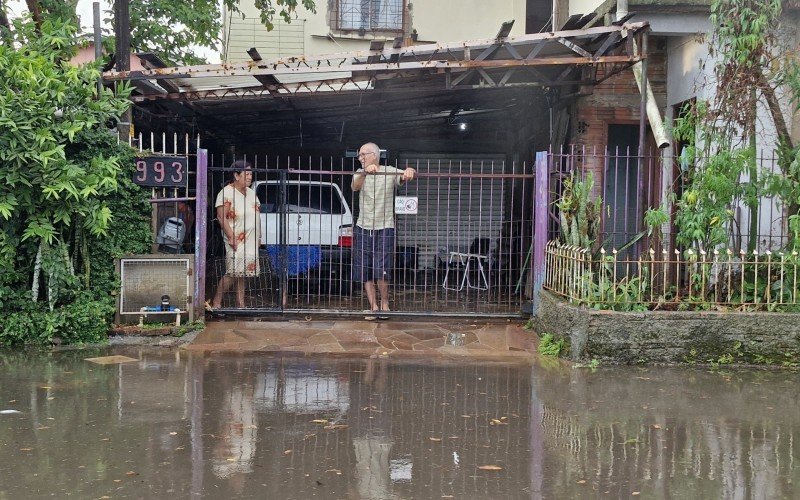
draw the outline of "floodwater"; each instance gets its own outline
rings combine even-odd
[[[575,368],[551,361],[531,365],[398,362],[386,359],[362,360],[199,355],[165,349],[118,347],[92,350],[0,354],[0,499],[35,498],[278,498],[282,499],[561,498],[592,497],[693,498],[800,498],[800,374],[788,371],[713,371],[696,368]],[[135,359],[130,363],[99,365],[83,358],[121,354]]]

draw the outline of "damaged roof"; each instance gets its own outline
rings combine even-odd
[[[399,39],[389,47],[382,41],[373,41],[369,50],[316,56],[301,56],[262,60],[255,49],[250,49],[251,62],[180,67],[160,67],[152,61],[148,70],[103,73],[105,82],[128,81],[137,89],[131,98],[145,115],[155,119],[189,121],[227,142],[273,144],[286,140],[287,130],[303,129],[318,135],[343,137],[346,122],[348,133],[357,133],[359,128],[374,130],[376,119],[396,132],[467,114],[486,119],[501,119],[523,100],[542,98],[563,87],[569,93],[582,86],[589,86],[620,72],[647,56],[637,51],[648,28],[648,23],[625,23],[585,28],[591,19],[572,22],[570,30],[508,37],[512,25],[506,22],[494,38],[459,42],[403,46]],[[381,115],[365,121],[359,120],[373,110]]]

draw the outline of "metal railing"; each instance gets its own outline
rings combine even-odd
[[[239,302],[234,293],[227,293],[221,303],[222,309],[232,310],[346,313],[359,312],[370,309],[361,281],[352,277],[357,240],[356,228],[365,217],[394,220],[395,241],[390,249],[389,304],[393,314],[518,315],[525,301],[532,236],[533,173],[530,166],[476,155],[471,158],[408,158],[380,163],[402,169],[415,168],[416,179],[395,186],[391,213],[366,213],[360,193],[352,189],[353,173],[361,166],[355,158],[310,158],[240,157],[252,164],[253,180],[251,186],[260,202],[260,234],[251,253],[258,255],[257,272],[246,277],[244,302]],[[212,297],[227,267],[224,244],[214,207],[219,192],[230,182],[232,158],[213,154],[209,159],[208,195],[211,208],[208,221],[206,297]],[[375,181],[394,182],[395,174],[373,174]],[[375,210],[390,211],[381,204]]]
[[[653,309],[674,310],[697,308],[727,308],[747,310],[775,310],[800,311],[800,256],[797,251],[787,252],[735,252],[731,249],[696,252],[690,249],[685,252],[648,249],[632,259],[623,256],[615,250],[609,251],[602,249],[596,252],[551,241],[547,244],[544,288],[573,302],[595,308],[628,311]]]
[[[549,189],[549,240],[557,239],[560,233],[559,203],[570,181],[585,180],[592,175],[591,201],[600,199],[599,232],[593,244],[611,249],[615,247],[629,258],[651,247],[673,249],[680,244],[676,240],[680,231],[676,218],[677,200],[681,200],[685,192],[691,189],[691,172],[700,172],[713,160],[704,157],[690,158],[659,153],[639,155],[635,149],[625,148],[604,149],[574,146],[565,151],[548,153]],[[752,170],[725,181],[730,183],[731,198],[726,205],[729,215],[718,223],[728,238],[721,247],[731,248],[735,254],[753,247],[760,252],[770,251],[775,252],[785,248],[789,240],[787,226],[788,220],[785,201],[761,184],[767,174],[781,173],[775,153],[764,153],[749,160],[752,164]],[[645,218],[649,209],[662,209],[670,220],[649,233]],[[756,182],[752,183],[749,175],[757,172]],[[713,195],[708,192],[696,193],[697,197]]]

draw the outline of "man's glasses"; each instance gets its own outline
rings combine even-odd
[[[361,152],[358,154],[358,158],[362,158],[368,156],[366,155],[375,154],[374,152],[370,151],[368,152]]]

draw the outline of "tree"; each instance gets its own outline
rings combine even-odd
[[[153,52],[170,64],[201,64],[206,62],[197,52],[197,48],[216,48],[220,42],[223,27],[221,7],[242,16],[239,0],[150,0],[130,0],[130,11],[131,43],[133,51]],[[315,0],[248,0],[254,1],[262,23],[271,31],[275,16],[279,16],[289,23],[300,6],[315,13]],[[57,17],[66,20],[76,20],[76,0],[26,0],[35,22],[40,25],[42,20]],[[0,32],[3,32],[2,19],[6,12],[4,0],[0,0]]]
[[[122,86],[116,93],[104,88],[98,95],[96,82],[100,75],[97,65],[77,67],[68,64],[75,50],[75,28],[65,22],[45,20],[40,24],[19,21],[15,23],[16,47],[0,45],[0,221],[3,230],[0,236],[0,306],[4,298],[2,291],[17,288],[22,283],[30,283],[31,299],[34,303],[39,297],[39,273],[44,272],[48,289],[48,302],[52,310],[74,286],[74,254],[78,240],[89,235],[103,235],[109,227],[111,213],[103,198],[115,191],[121,167],[117,157],[105,151],[109,134],[106,125],[116,119],[129,106],[127,90]]]
[[[711,54],[714,58],[715,93],[710,102],[699,102],[680,120],[676,130],[676,138],[691,142],[688,156],[699,159],[688,171],[689,185],[678,205],[679,240],[686,244],[693,242],[707,245],[726,241],[733,218],[733,207],[740,200],[750,211],[748,251],[755,251],[758,243],[758,214],[762,196],[777,197],[785,207],[790,235],[800,234],[800,149],[793,143],[777,93],[781,87],[788,91],[796,112],[800,96],[800,73],[796,56],[779,37],[783,11],[782,0],[714,0],[711,4],[711,22],[713,29],[709,45]],[[765,105],[776,131],[779,172],[761,171],[756,157],[758,105]],[[797,245],[798,239],[792,238],[791,245]]]

